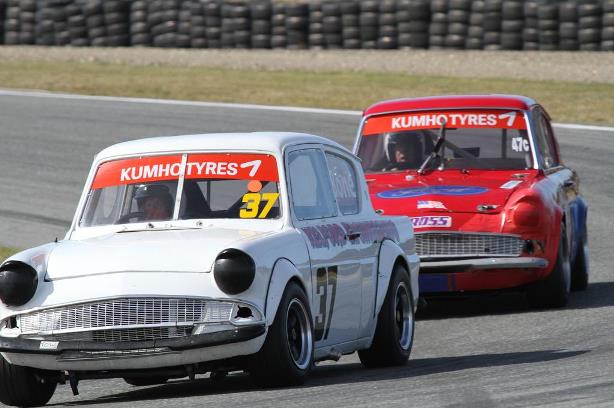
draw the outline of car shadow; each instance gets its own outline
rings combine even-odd
[[[305,388],[355,383],[404,379],[460,371],[468,369],[537,363],[570,358],[587,353],[588,351],[541,350],[539,351],[483,354],[462,356],[422,358],[411,359],[407,365],[399,367],[374,369],[364,369],[360,363],[317,365],[306,384],[297,388]],[[237,374],[228,377],[219,383],[206,378],[193,381],[183,380],[175,381],[162,385],[142,388],[89,400],[83,400],[54,404],[50,406],[93,405],[179,398],[184,398],[196,396],[218,395],[241,392],[259,392],[263,390],[255,386],[246,374]]]
[[[524,292],[501,292],[497,293],[481,293],[453,295],[446,297],[430,297],[418,308],[417,320],[432,320],[450,318],[469,317],[485,315],[495,315],[510,314],[540,311],[531,308]],[[614,306],[614,282],[597,282],[590,284],[586,291],[572,292],[568,305],[560,310],[573,309],[590,309]]]

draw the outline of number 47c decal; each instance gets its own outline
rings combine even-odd
[[[320,304],[319,313],[315,318],[315,341],[325,340],[328,336],[329,331],[331,324],[333,310],[335,301],[337,282],[337,266],[331,266],[326,268],[318,268],[316,275],[317,280],[316,287],[316,294],[320,296]],[[329,294],[329,285],[331,289]]]

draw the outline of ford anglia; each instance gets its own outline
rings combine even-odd
[[[96,155],[73,221],[65,239],[21,252],[0,264],[0,401],[9,405],[38,405],[48,403],[59,383],[68,383],[77,394],[79,380],[119,377],[134,385],[146,385],[209,372],[219,379],[229,371],[245,370],[262,386],[300,384],[309,373],[314,363],[357,351],[365,367],[405,364],[412,349],[419,263],[409,217],[379,217],[371,205],[359,160],[342,146],[319,136],[288,133],[249,133],[176,136],[125,142],[110,147]]]

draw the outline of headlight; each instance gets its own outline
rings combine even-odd
[[[38,283],[38,275],[35,269],[26,263],[15,261],[9,261],[0,267],[0,300],[5,304],[9,306],[21,306],[28,302],[35,294]]]
[[[250,287],[255,277],[255,264],[253,259],[247,254],[242,251],[235,249],[229,249],[221,252],[218,256],[214,264],[213,269],[214,278],[219,288],[225,293],[231,295],[235,295],[245,291]]]
[[[534,202],[521,202],[514,207],[513,214],[513,220],[516,225],[527,226],[533,226],[537,227],[540,222],[540,207]]]

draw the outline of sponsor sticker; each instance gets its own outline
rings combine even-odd
[[[522,181],[520,180],[511,180],[507,182],[500,186],[500,188],[505,189],[512,189],[522,183]]]
[[[523,113],[517,111],[495,110],[447,110],[443,111],[415,112],[403,114],[395,114],[378,116],[368,119],[364,127],[363,135],[371,135],[389,132],[394,132],[410,130],[433,129],[438,129],[445,120],[448,128],[498,128],[517,129],[522,130],[526,129],[526,122]],[[522,141],[518,148],[520,149],[526,147]]]
[[[420,209],[447,209],[443,203],[439,201],[434,201],[426,200],[428,201],[419,200],[417,203],[417,208]]]
[[[488,188],[473,186],[435,186],[431,187],[417,187],[397,189],[381,192],[376,194],[377,197],[387,199],[399,199],[417,197],[428,195],[458,196],[462,196],[482,194],[488,192]]]
[[[452,226],[452,218],[448,216],[422,216],[420,217],[412,217],[412,224],[414,229],[427,228],[448,228]]]
[[[189,154],[184,167],[182,161],[183,155],[171,155],[124,159],[103,163],[98,169],[91,189],[97,189],[119,185],[152,182],[178,179],[183,171],[186,179],[196,179],[200,178],[254,180],[277,182],[279,179],[276,161],[273,156],[262,154]]]
[[[42,350],[56,350],[59,344],[59,342],[57,341],[40,341],[39,349]]]

